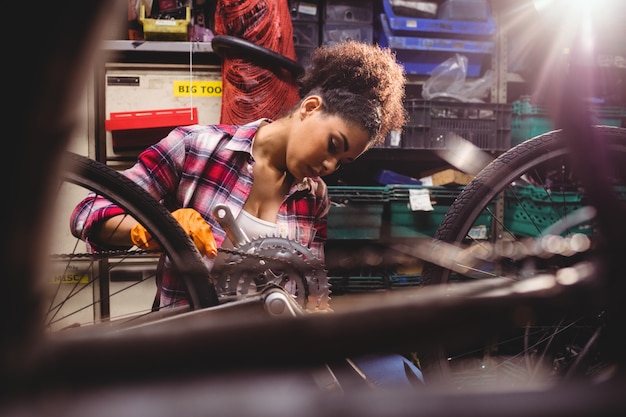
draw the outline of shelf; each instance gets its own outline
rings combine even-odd
[[[175,52],[180,53],[182,52],[189,53],[191,48],[192,53],[213,53],[211,43],[204,42],[164,41],[120,40],[109,40],[103,42],[103,49],[109,51],[122,51],[126,52],[130,51],[145,52]]]
[[[374,147],[366,152],[353,163],[346,165],[340,170],[324,178],[328,185],[368,185],[375,184],[377,175],[381,169],[391,169],[400,174],[415,177],[419,176],[419,172],[430,172],[450,167],[434,150],[391,148]]]
[[[195,64],[217,65],[221,64],[221,59],[212,49],[211,43],[205,42],[163,41],[111,40],[103,41],[102,50],[112,56],[108,57],[109,61],[117,62],[148,63],[179,63],[188,64],[190,61]]]

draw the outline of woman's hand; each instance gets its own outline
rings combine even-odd
[[[217,256],[217,247],[210,226],[202,216],[195,210],[191,208],[182,208],[171,213],[185,231],[192,239],[199,251],[203,254],[211,258]],[[160,247],[150,234],[141,224],[137,223],[130,231],[130,237],[133,243],[141,249],[150,250],[159,250]]]

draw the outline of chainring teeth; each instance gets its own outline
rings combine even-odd
[[[219,271],[215,271],[214,278],[222,291],[226,291],[227,295],[245,296],[263,289],[256,286],[254,277],[261,277],[267,285],[278,285],[288,291],[306,311],[316,311],[329,309],[330,291],[327,274],[322,261],[313,255],[311,251],[299,243],[282,237],[264,236],[238,246],[233,249],[218,249],[230,254],[225,262],[226,267]],[[292,281],[296,283],[295,291],[288,286]]]

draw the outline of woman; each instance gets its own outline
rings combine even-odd
[[[300,102],[286,115],[275,120],[261,119],[243,126],[221,125],[180,127],[174,130],[166,137],[140,154],[137,164],[124,173],[168,207],[212,265],[219,247],[231,246],[224,230],[211,214],[216,204],[227,204],[249,238],[265,235],[281,235],[309,247],[321,261],[327,236],[326,219],[330,204],[325,184],[321,178],[354,161],[373,145],[381,142],[392,129],[400,129],[406,120],[403,104],[405,75],[390,50],[358,42],[347,42],[316,49],[310,68],[300,81]],[[76,207],[71,220],[72,232],[93,247],[128,247],[132,245],[152,249],[154,245],[145,229],[118,207],[99,197],[88,197]],[[422,380],[421,372],[403,356],[386,354],[357,357],[352,360],[373,384],[386,387],[409,386]],[[160,307],[188,304],[183,284],[164,271],[160,291]]]
[[[325,184],[320,177],[334,173],[341,165],[351,163],[373,145],[382,142],[390,130],[402,128],[405,118],[403,103],[405,80],[403,70],[389,50],[353,41],[317,48],[308,71],[299,81],[301,100],[288,114],[275,120],[261,119],[243,126],[219,125],[179,127],[166,137],[140,154],[137,163],[124,173],[165,204],[193,239],[211,267],[218,248],[229,244],[225,232],[211,214],[216,204],[228,204],[234,216],[246,228],[250,238],[261,235],[276,234],[296,241],[310,248],[318,258],[323,260],[325,242],[327,237],[326,219],[330,205]],[[142,248],[155,249],[147,231],[120,208],[100,197],[88,197],[77,206],[71,218],[71,232],[94,248],[129,247],[135,245]],[[160,291],[160,307],[188,304],[183,283],[164,271]]]

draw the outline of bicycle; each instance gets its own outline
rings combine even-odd
[[[556,93],[548,108],[558,129],[528,140],[504,153],[484,168],[456,199],[435,234],[435,239],[455,246],[466,245],[470,263],[451,269],[449,265],[426,265],[423,278],[426,285],[485,279],[500,275],[517,282],[538,278],[545,274],[554,274],[586,261],[599,268],[597,280],[606,286],[606,294],[590,293],[601,298],[588,300],[588,309],[557,316],[555,321],[544,320],[540,314],[520,314],[519,325],[502,334],[495,333],[489,343],[475,345],[463,351],[442,346],[422,353],[433,380],[468,388],[467,376],[473,376],[472,384],[497,380],[499,384],[525,385],[539,379],[542,384],[562,383],[568,380],[586,379],[592,381],[607,378],[622,359],[613,346],[619,346],[620,321],[624,319],[624,312],[616,298],[624,290],[619,278],[624,271],[618,260],[626,231],[619,220],[624,212],[625,186],[626,132],[623,128],[596,125],[590,106],[584,99],[592,96],[589,63],[594,61],[593,50],[589,48],[590,32],[582,30],[566,43],[571,49],[567,62],[555,66],[554,77],[545,82]],[[484,218],[480,216],[491,218],[491,223],[485,227]],[[559,78],[558,69],[564,69],[565,75]]]
[[[598,226],[594,211],[586,206],[590,198],[572,165],[570,137],[561,129],[529,140],[500,156],[478,174],[451,206],[435,236],[440,242],[468,247],[467,251],[477,256],[468,263],[459,262],[457,271],[429,264],[425,269],[423,278],[426,285],[445,284],[457,281],[488,279],[497,276],[520,282],[573,266],[596,256]],[[478,386],[489,381],[526,385],[536,379],[545,384],[554,379],[582,377],[601,378],[608,358],[599,356],[606,347],[599,338],[608,319],[602,303],[586,314],[560,318],[557,322],[543,322],[541,316],[520,313],[519,328],[498,336],[488,345],[475,345],[472,349],[463,351],[443,348],[424,353],[423,361],[430,369],[433,379],[439,377],[460,387]],[[626,160],[626,130],[612,127],[594,127],[592,136],[606,147],[609,159],[621,172]],[[491,228],[501,230],[494,240],[476,238],[476,227],[484,227],[484,220],[476,220],[486,213],[493,219]],[[623,199],[623,171],[615,177],[616,194]],[[506,214],[504,218],[495,212],[499,204],[505,205]],[[599,300],[588,300],[592,306]]]
[[[499,415],[519,410],[526,415],[622,415],[626,408],[623,398],[623,357],[610,355],[618,366],[618,373],[606,383],[575,385],[564,384],[539,390],[461,393],[448,389],[419,392],[375,392],[358,385],[346,385],[343,395],[328,395],[303,377],[323,363],[337,361],[349,354],[394,350],[400,348],[416,349],[446,341],[464,345],[469,328],[495,333],[516,324],[511,312],[519,308],[539,308],[543,317],[558,316],[574,306],[585,312],[589,286],[597,276],[612,276],[584,269],[575,283],[557,287],[558,293],[547,292],[541,287],[518,293],[508,279],[495,279],[449,286],[468,295],[460,299],[449,297],[448,288],[436,286],[392,294],[355,297],[355,306],[335,313],[272,318],[262,315],[257,297],[222,306],[195,310],[136,326],[95,326],[82,330],[55,333],[60,337],[45,338],[32,326],[37,297],[33,296],[39,274],[24,258],[2,258],[9,278],[8,289],[20,308],[2,317],[4,329],[18,329],[2,342],[3,367],[2,371],[3,387],[7,388],[0,409],[4,415],[39,415],[54,412],[66,415],[97,415],[134,411],[139,415],[203,414],[240,415],[270,414],[281,415],[415,415],[417,409],[424,415]],[[44,190],[34,203],[52,200],[48,185],[57,181],[49,173],[55,173],[67,133],[55,99],[33,109],[33,113],[52,111],[45,131],[37,125],[24,133],[26,140],[14,145],[25,152],[31,144],[51,139],[47,145],[54,150],[24,162],[38,181],[28,180],[27,185],[38,184],[27,191]],[[27,254],[32,248],[22,237],[35,235],[45,223],[44,214],[12,205],[3,229],[8,243]],[[83,21],[63,21],[87,34],[104,3],[91,2]],[[607,257],[598,260],[597,266],[606,265],[616,271],[620,242],[609,234]],[[176,369],[154,369],[166,352],[178,358]],[[74,43],[75,33],[68,31],[66,41],[56,46],[60,49],[72,44],[74,50],[85,52],[88,44]],[[617,314],[606,327],[619,330],[625,316]],[[55,5],[60,16],[78,4]],[[492,329],[484,329],[480,320],[496,317]],[[75,80],[62,77],[61,92]],[[512,290],[498,297],[493,290]],[[621,346],[618,338],[612,338],[616,349]],[[53,157],[54,163],[41,162]],[[600,218],[608,214],[599,209]],[[608,294],[601,286],[599,294]]]

